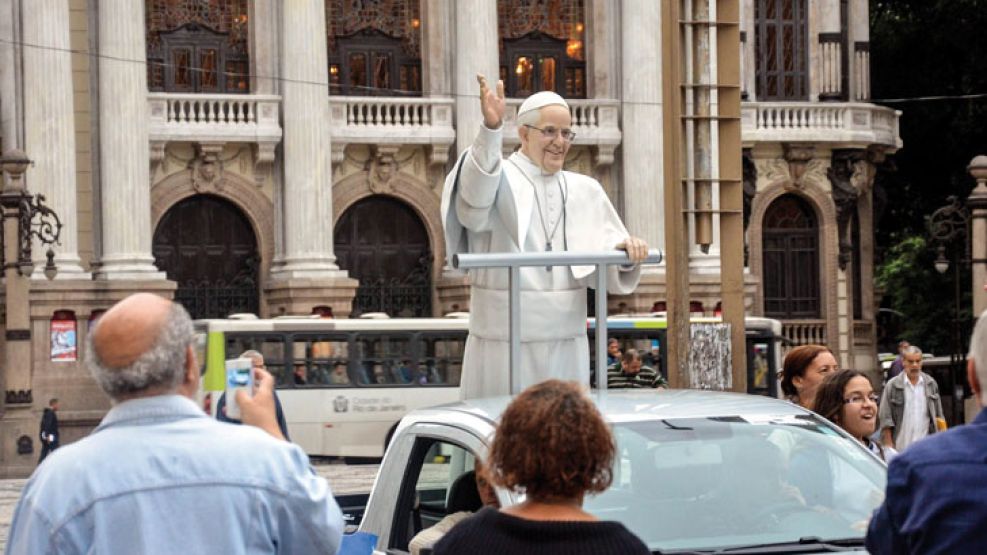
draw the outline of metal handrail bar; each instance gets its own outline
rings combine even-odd
[[[515,371],[520,361],[520,268],[534,266],[571,266],[596,265],[596,384],[599,391],[606,390],[607,296],[607,266],[633,264],[625,251],[599,252],[568,252],[497,253],[475,254],[471,253],[455,254],[452,258],[452,267],[459,269],[490,268],[506,267],[509,271],[509,316],[510,350],[509,365],[511,394],[520,393],[520,373]],[[656,264],[662,262],[662,252],[658,249],[650,249],[643,263]]]

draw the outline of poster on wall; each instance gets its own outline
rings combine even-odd
[[[74,320],[51,320],[51,360],[58,362],[68,362],[77,360],[76,326]]]

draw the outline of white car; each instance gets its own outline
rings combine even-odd
[[[887,467],[854,439],[821,417],[785,401],[758,396],[691,390],[627,390],[593,393],[594,400],[612,427],[617,445],[613,484],[605,493],[586,499],[585,508],[602,519],[620,521],[657,553],[804,553],[838,551],[862,552],[867,520],[883,498]],[[485,459],[499,416],[511,399],[504,397],[465,402],[411,412],[402,420],[384,458],[358,530],[379,536],[375,553],[404,553],[416,532],[459,510],[476,510],[475,496],[462,494],[475,486],[471,472],[475,456]],[[513,491],[497,491],[502,506],[520,502],[523,497]]]

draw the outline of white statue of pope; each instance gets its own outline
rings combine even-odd
[[[629,235],[597,179],[561,169],[574,138],[569,107],[563,98],[554,92],[539,92],[525,99],[516,116],[521,149],[502,160],[502,125],[505,108],[503,82],[498,82],[496,91],[490,90],[484,77],[479,75],[481,108],[484,121],[475,140],[447,177],[441,201],[448,256],[465,253],[626,250],[634,265],[609,267],[608,290],[615,294],[628,294],[636,287],[640,276],[639,262],[646,257],[648,247],[644,241]],[[589,352],[587,336],[587,287],[595,282],[595,267],[525,267],[520,270],[521,308],[521,358],[519,371],[522,389],[549,378],[589,382]],[[470,319],[461,386],[463,399],[510,394],[509,359],[508,270],[501,268],[471,270]]]

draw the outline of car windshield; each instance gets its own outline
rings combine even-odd
[[[792,542],[814,537],[824,541],[864,537],[867,519],[883,499],[886,477],[886,468],[857,442],[846,437],[828,423],[812,415],[746,416],[650,420],[614,424],[617,452],[611,489],[586,501],[585,508],[602,519],[622,522],[654,551],[703,550]]]

